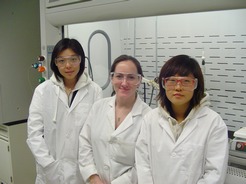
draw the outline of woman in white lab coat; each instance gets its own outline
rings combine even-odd
[[[204,93],[204,81],[201,69],[197,61],[186,55],[178,55],[167,61],[162,68],[159,75],[159,84],[160,90],[158,96],[159,106],[147,114],[142,125],[141,131],[136,146],[136,166],[139,180],[139,184],[206,184],[223,184],[225,179],[227,166],[228,152],[228,144],[227,127],[219,114],[209,108],[209,97],[208,93]]]
[[[65,38],[57,43],[53,51],[51,61],[51,68],[54,72],[50,79],[39,85],[35,90],[29,111],[28,126],[28,134],[27,143],[31,150],[35,158],[37,171],[36,184],[82,184],[84,183],[81,175],[79,171],[78,160],[78,143],[80,130],[81,130],[87,117],[93,103],[102,97],[102,91],[100,87],[90,79],[88,75],[84,73],[85,63],[85,57],[83,49],[78,40]]]
[[[142,101],[136,92],[141,82],[142,76],[142,70],[139,62],[133,57],[125,55],[122,55],[116,58],[111,68],[111,82],[116,95],[103,99],[95,103],[92,108],[80,135],[79,162],[82,175],[86,182],[92,184],[137,184],[137,179],[135,167],[135,144],[137,139],[144,114],[150,110],[150,107]]]

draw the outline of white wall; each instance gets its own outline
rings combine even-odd
[[[141,63],[146,78],[153,79],[157,76],[164,62],[174,55],[185,54],[195,58],[201,64],[202,56],[205,57],[205,67],[201,65],[205,72],[206,89],[211,94],[211,107],[220,114],[227,124],[229,129],[234,131],[246,125],[246,81],[246,26],[245,22],[246,14],[246,9],[234,10],[171,15],[120,20],[80,24],[68,26],[68,36],[79,39],[85,48],[86,52],[88,52],[87,44],[89,36],[92,32],[99,29],[104,31],[109,35],[112,45],[112,61],[121,54],[127,54],[135,56]],[[106,46],[102,38],[100,36],[93,38],[91,56],[93,71],[96,75],[95,81],[101,84],[107,74],[106,63],[107,55]],[[147,103],[149,103],[152,88],[147,85]],[[152,101],[152,107],[156,107],[156,102]],[[104,94],[109,96],[109,89]],[[141,89],[142,94],[144,89]]]

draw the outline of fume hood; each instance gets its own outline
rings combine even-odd
[[[119,19],[138,17],[149,16],[172,14],[189,13],[194,12],[213,11],[218,10],[237,9],[246,8],[246,2],[243,0],[232,1],[222,0],[212,1],[214,0],[201,1],[197,2],[197,0],[186,0],[184,4],[179,0],[174,0],[170,1],[166,0],[104,0],[69,0],[71,1],[63,0],[46,0],[45,5],[46,12],[45,12],[47,20],[54,26],[64,25],[76,23],[88,22]]]

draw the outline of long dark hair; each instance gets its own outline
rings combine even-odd
[[[186,112],[185,115],[186,116],[188,115],[192,108],[200,104],[201,99],[204,97],[204,80],[202,72],[199,63],[194,59],[186,55],[178,55],[173,57],[166,62],[161,69],[159,76],[159,86],[160,90],[158,96],[157,94],[157,98],[159,101],[161,106],[166,108],[172,117],[174,117],[174,113],[172,107],[171,108],[171,103],[168,98],[167,98],[165,89],[162,86],[162,78],[173,76],[177,74],[181,76],[187,76],[192,73],[194,77],[198,79],[198,83],[197,87],[194,91],[194,93],[192,99],[191,99],[189,107]]]

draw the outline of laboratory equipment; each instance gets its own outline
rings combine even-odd
[[[144,77],[142,77],[142,81],[145,83],[146,83],[151,86],[158,90],[159,90],[159,86],[157,82],[158,79],[156,77],[154,80],[150,80]]]
[[[37,57],[37,61],[31,65],[32,68],[37,69],[38,72],[43,73],[46,71],[46,68],[43,63],[46,59],[45,60],[45,56],[41,56],[43,55]],[[39,83],[41,83],[45,81],[46,80],[42,75],[38,80]]]
[[[229,160],[227,172],[226,180],[225,184],[245,184],[246,182],[246,127],[244,127],[234,132],[234,137],[231,141],[230,139],[229,148]]]
[[[245,159],[240,162],[241,163],[246,166],[246,127],[244,127],[240,129],[239,130],[234,132],[234,136],[235,138],[231,140],[230,145],[230,152],[231,150],[233,154],[235,150],[237,154],[234,154],[235,156],[240,157]]]
[[[245,184],[246,182],[246,170],[242,169],[236,167],[228,166],[226,179],[225,184]]]
[[[152,89],[149,102],[149,106],[151,106],[153,98],[154,93],[154,89],[155,90],[159,91],[159,86],[157,80],[158,82],[158,78],[157,76],[154,80],[150,80],[144,77],[142,77],[142,81],[144,84],[144,95],[143,93],[144,97],[144,102],[146,102],[146,87],[145,83],[146,84],[153,87],[152,88]]]
[[[246,140],[246,127],[244,127],[240,129],[239,130],[234,132],[234,137],[241,138]]]

